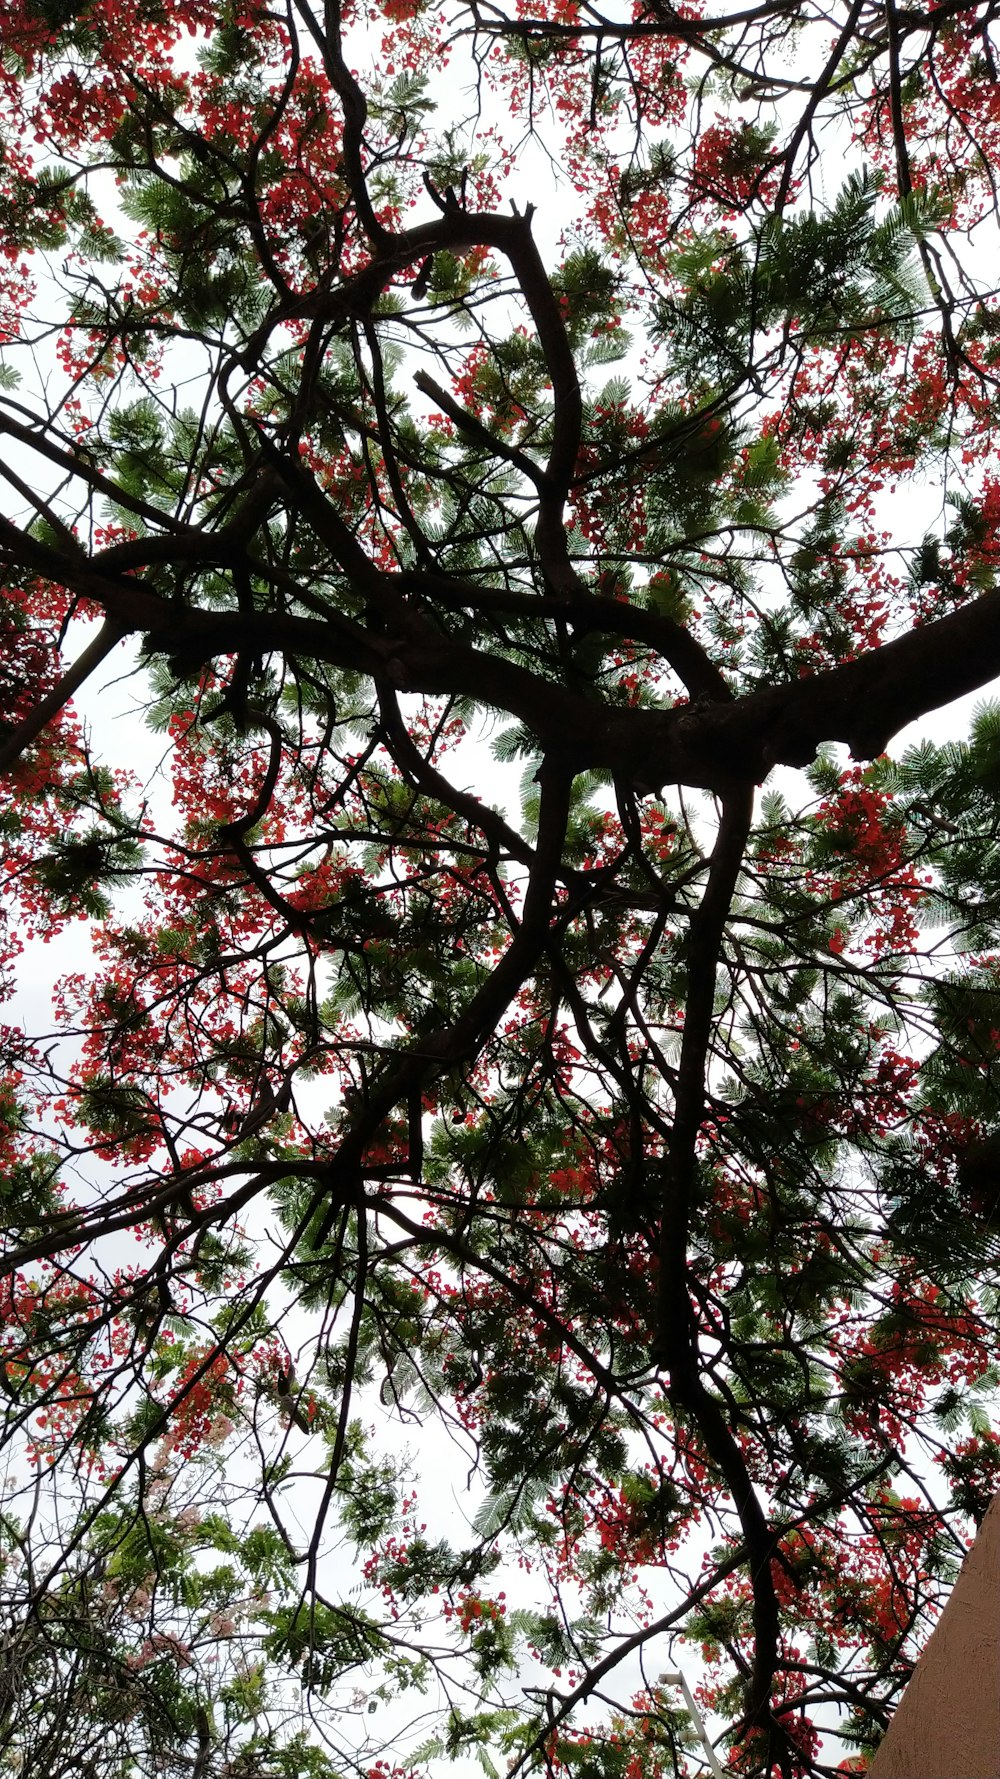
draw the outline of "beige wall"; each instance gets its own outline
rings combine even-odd
[[[940,1619],[904,1691],[892,1723],[869,1768],[869,1779],[1000,1779],[1000,1494],[996,1495]]]

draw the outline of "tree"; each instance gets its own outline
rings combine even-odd
[[[80,943],[36,1029],[3,1027],[4,1437],[2,1771],[210,1778],[439,1771],[448,1757],[586,1779],[698,1773],[703,1756],[663,1668],[693,1658],[722,1759],[739,1775],[826,1773],[875,1745],[1000,1472],[996,1393],[1000,1030],[1000,708],[981,705],[968,741],[887,748],[905,725],[1000,674],[1000,321],[992,235],[999,122],[995,0],[591,4],[312,0],[10,0],[3,10],[0,242],[5,980],[13,990],[23,946],[75,931]],[[90,735],[78,703],[90,683],[110,686],[127,722]],[[145,784],[126,763],[144,722],[162,732],[163,772]],[[484,768],[489,751],[523,771],[518,809]]]

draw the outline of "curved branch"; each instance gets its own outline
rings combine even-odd
[[[725,799],[705,894],[690,924],[688,984],[683,1038],[675,1094],[675,1109],[661,1215],[658,1335],[660,1353],[670,1372],[669,1399],[692,1416],[707,1450],[721,1472],[736,1506],[750,1559],[756,1655],[747,1690],[747,1721],[773,1731],[769,1700],[777,1659],[780,1616],[769,1565],[777,1542],[755,1492],[744,1458],[719,1406],[702,1381],[697,1331],[688,1291],[687,1270],[688,1233],[696,1166],[696,1146],[704,1115],[707,1068],[712,1033],[717,972],[725,927],[742,863],[753,814],[753,791],[747,788]]]

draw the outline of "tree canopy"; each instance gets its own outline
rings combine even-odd
[[[1000,345],[995,170],[1000,163],[998,0],[366,0],[6,0],[0,10],[0,333],[3,950],[3,1224],[0,1770],[113,1779],[411,1779],[457,1771],[651,1779],[710,1770],[671,1670],[688,1674],[725,1771],[788,1778],[865,1767],[1000,1476],[996,1399],[1000,1264],[1000,707],[980,705],[967,741],[895,743],[905,726],[1000,675]]]

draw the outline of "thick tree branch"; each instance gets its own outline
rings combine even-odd
[[[8,521],[0,520],[0,547],[10,562],[46,577],[101,606],[120,633],[145,633],[151,649],[209,660],[221,653],[301,655],[387,680],[397,691],[472,698],[520,718],[538,738],[540,748],[571,773],[604,767],[648,792],[670,782],[718,791],[763,781],[774,765],[805,766],[824,742],[845,741],[857,759],[876,757],[902,726],[982,686],[1000,673],[1000,589],[841,666],[739,699],[696,704],[659,712],[602,705],[496,654],[444,638],[405,606],[403,577],[377,570],[317,489],[310,511],[346,570],[388,603],[396,634],[372,631],[331,609],[327,622],[272,612],[210,612],[173,603],[136,578],[116,580],[25,535]]]
[[[8,772],[57,714],[61,712],[122,639],[124,633],[110,618],[105,621],[58,683],[23,721],[19,723],[0,745],[0,773]]]
[[[670,1374],[669,1399],[692,1416],[707,1450],[721,1472],[733,1498],[751,1559],[754,1603],[755,1661],[747,1692],[747,1721],[768,1729],[772,1727],[769,1704],[777,1658],[779,1624],[777,1600],[769,1568],[775,1542],[738,1445],[718,1403],[703,1384],[696,1326],[688,1293],[687,1254],[698,1137],[703,1120],[717,976],[723,938],[752,820],[754,792],[748,787],[725,799],[705,894],[691,921],[688,944],[688,985],[683,1038],[675,1092],[674,1119],[663,1191],[659,1276],[658,1346]]]

